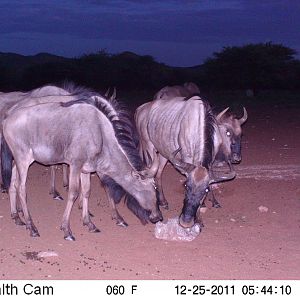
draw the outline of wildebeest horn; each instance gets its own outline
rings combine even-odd
[[[196,166],[192,164],[188,163],[178,160],[175,158],[178,152],[179,152],[183,149],[180,147],[172,153],[169,159],[173,165],[179,169],[181,171],[183,171],[183,173],[189,173],[196,168]]]
[[[116,87],[113,88],[113,93],[110,98],[110,100],[115,100],[116,98]]]
[[[240,126],[241,125],[246,121],[248,117],[247,112],[244,106],[243,109],[243,117],[239,119]]]
[[[105,93],[104,95],[107,99],[108,98],[110,90],[110,86]]]
[[[147,178],[151,178],[155,177],[156,174],[158,170],[159,164],[159,159],[157,154],[154,148],[153,153],[153,160],[149,153],[150,152],[146,151],[147,155],[147,161],[148,161],[150,166],[145,168],[144,170],[139,171],[139,173],[142,177]]]
[[[225,109],[216,116],[217,121],[220,121],[221,119],[229,109],[229,107],[228,107]]]
[[[216,177],[214,176],[212,168],[210,171],[210,180],[209,184],[212,184],[225,181],[231,180],[235,178],[236,174],[236,173],[233,168],[231,164],[232,163],[228,163],[230,170],[231,171],[227,174],[223,176],[220,176]]]

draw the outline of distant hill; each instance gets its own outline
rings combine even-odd
[[[181,84],[186,81],[197,81],[198,73],[202,66],[197,66],[189,68],[172,67],[155,61],[153,57],[149,55],[141,55],[128,51],[113,55],[109,54],[104,51],[99,51],[101,52],[88,54],[75,58],[67,58],[47,53],[41,53],[34,55],[27,56],[13,53],[6,53],[0,52],[0,90],[3,91],[31,89],[49,83],[59,83],[65,80],[69,80],[82,85],[101,90],[107,88],[107,86],[115,86],[119,89],[126,90],[156,90],[166,85]]]
[[[0,52],[0,65],[5,66],[12,68],[20,68],[22,69],[31,65],[38,64],[42,64],[52,62],[60,62],[65,61],[70,59],[63,57],[54,55],[47,53],[41,53],[31,56],[26,56],[18,54],[12,53],[6,53]]]

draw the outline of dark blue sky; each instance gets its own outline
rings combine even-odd
[[[68,57],[73,57],[105,49],[110,53],[119,53],[125,51],[132,51],[139,54],[150,54],[158,61],[175,66],[190,66],[200,64],[215,51],[220,51],[223,46],[232,46],[250,43],[268,42],[281,43],[300,52],[300,0],[200,0],[196,1],[162,0],[155,1],[135,0],[0,0],[0,52],[14,52],[26,55],[31,55],[41,52],[47,52]]]

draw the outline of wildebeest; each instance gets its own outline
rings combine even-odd
[[[49,165],[64,163],[70,165],[68,200],[61,227],[64,232],[64,238],[68,240],[74,240],[69,221],[71,210],[74,202],[78,196],[80,182],[83,201],[83,223],[93,232],[98,232],[97,227],[92,223],[88,210],[88,201],[90,189],[90,172],[96,172],[101,180],[106,186],[112,201],[117,197],[114,193],[122,194],[122,189],[127,192],[127,204],[138,216],[146,221],[156,222],[162,219],[161,213],[157,204],[154,180],[148,169],[138,170],[137,166],[140,160],[137,150],[133,145],[130,129],[131,124],[120,111],[115,102],[109,102],[100,95],[81,92],[75,96],[57,96],[63,103],[54,103],[44,97],[40,98],[41,104],[31,105],[28,101],[25,106],[12,110],[3,122],[2,153],[3,182],[6,187],[10,185],[9,192],[13,219],[19,219],[15,204],[17,194],[21,204],[27,228],[32,236],[39,236],[38,231],[33,222],[27,207],[26,196],[26,179],[29,166],[34,161]],[[70,102],[65,101],[64,97],[73,98]],[[15,165],[11,166],[14,158]],[[115,191],[112,187],[117,187]]]
[[[28,92],[18,92],[0,93],[0,123],[1,125],[7,113],[7,112],[15,106],[19,107],[28,101],[32,99],[38,98],[51,95],[53,96],[62,95],[67,95],[71,93],[63,88],[51,85],[47,85],[33,90]],[[54,199],[58,200],[62,200],[61,195],[57,191],[55,187],[55,165],[50,167],[51,172],[50,187],[50,193]],[[67,187],[67,173],[66,166],[63,166],[63,185]],[[0,137],[2,133],[0,129]]]
[[[168,86],[165,87],[160,90],[154,95],[153,100],[166,99],[171,99],[177,97],[189,97],[193,95],[200,94],[200,90],[198,86],[195,83],[191,82],[187,82],[182,85]]]
[[[140,154],[146,161],[159,159],[159,167],[155,178],[160,178],[162,171],[168,160],[183,174],[187,177],[184,203],[182,212],[180,216],[180,224],[184,227],[189,227],[193,225],[195,221],[201,223],[199,214],[197,212],[199,206],[203,201],[209,189],[210,184],[235,178],[235,174],[233,170],[228,174],[216,179],[213,173],[211,167],[219,150],[222,141],[218,125],[208,103],[204,101],[198,96],[193,96],[189,98],[178,97],[170,100],[157,100],[150,102],[144,104],[137,109],[135,115],[136,126],[140,137]],[[159,195],[159,204],[163,206],[167,206],[167,202],[162,193],[161,180],[157,180],[157,188]]]
[[[229,107],[220,112],[216,117],[216,120],[218,125],[222,140],[219,150],[216,156],[216,162],[223,162],[227,163],[230,169],[232,169],[231,163],[239,163],[241,160],[241,143],[242,131],[241,127],[247,119],[247,112],[245,108],[243,108],[244,115],[239,119],[236,116],[229,112]],[[185,97],[187,98],[200,93],[200,89],[195,83],[191,82],[187,82],[182,85],[171,86],[167,86],[163,88],[158,92],[154,95],[153,101],[160,99],[163,100],[169,100],[173,99],[177,97]],[[211,201],[213,207],[221,207],[214,195],[213,190],[211,190]],[[161,195],[161,203],[164,203],[164,206],[167,207],[167,203],[162,192]],[[157,178],[158,183],[161,187],[161,176],[160,169]],[[147,114],[147,104],[142,110],[145,112],[139,112],[142,114]]]
[[[0,123],[1,125],[7,113],[11,112],[15,109],[29,105],[33,105],[46,102],[47,101],[55,102],[58,101],[70,101],[69,97],[59,98],[54,96],[70,96],[74,95],[79,94],[86,90],[85,88],[79,87],[70,82],[66,82],[60,87],[53,85],[48,85],[37,88],[28,92],[18,92],[0,93]],[[55,186],[55,174],[56,166],[50,166],[51,175],[50,180],[50,193],[55,200],[64,200],[60,194],[57,190]],[[68,184],[68,173],[67,166],[63,163],[63,186],[67,188]],[[110,90],[109,87],[104,95],[108,99],[113,101],[116,97],[116,89],[114,88],[110,96]],[[1,135],[1,129],[0,131],[0,137]],[[1,167],[0,170],[1,173]]]

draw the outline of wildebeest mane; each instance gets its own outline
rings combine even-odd
[[[204,123],[205,129],[205,140],[204,155],[202,163],[203,166],[208,169],[211,164],[213,160],[214,148],[214,140],[215,126],[217,126],[216,120],[211,108],[208,102],[202,99],[201,98],[199,94],[193,94],[183,99],[183,101],[187,101],[193,97],[197,96],[200,99],[194,99],[197,100],[201,100],[204,106],[205,112],[205,125]]]
[[[217,125],[215,117],[208,102],[204,101],[203,101],[205,108],[205,149],[203,162],[203,166],[208,169],[212,163],[213,162],[214,148],[214,140],[215,128]]]
[[[139,171],[144,168],[144,164],[138,153],[137,146],[136,135],[128,113],[120,103],[115,100],[109,100],[97,93],[80,89],[76,95],[77,100],[61,103],[62,107],[68,107],[76,104],[83,103],[92,105],[104,114],[111,123],[113,127],[117,141],[126,154],[129,161],[135,170]],[[101,182],[108,187],[110,196],[114,199],[115,203],[119,203],[125,194],[125,202],[127,206],[141,221],[144,225],[148,222],[150,213],[142,208],[134,197],[130,194],[125,192],[124,189],[108,176],[102,176]]]
[[[123,105],[115,100],[109,100],[97,93],[89,91],[82,90],[82,94],[78,93],[76,99],[68,102],[61,103],[61,106],[68,107],[77,104],[83,103],[92,105],[95,107],[105,115],[112,125],[118,142],[127,155],[128,158],[133,167],[138,171],[142,170],[145,167],[139,155],[137,148],[137,144],[136,137],[133,126],[130,120],[129,114],[126,110]]]

